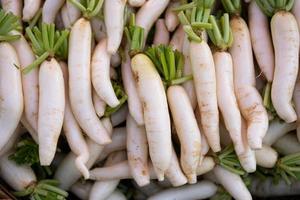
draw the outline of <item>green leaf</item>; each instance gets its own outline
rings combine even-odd
[[[31,166],[34,164],[39,163],[39,159],[38,146],[32,139],[24,139],[17,143],[16,150],[13,154],[9,156],[9,160],[10,159],[14,161],[19,165],[27,165]]]

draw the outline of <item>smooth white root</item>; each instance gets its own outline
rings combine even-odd
[[[294,5],[291,12],[292,12],[298,23],[298,29],[300,26],[300,11],[299,13],[300,7],[300,2],[299,1],[295,1],[294,4]]]
[[[67,190],[81,177],[81,174],[74,163],[75,163],[77,157],[74,153],[70,152],[59,165],[55,173],[54,178],[60,182],[60,188]],[[89,139],[87,139],[87,143],[89,150],[90,156],[88,161],[86,165],[88,169],[92,167],[97,160],[101,153],[104,147],[103,145],[100,145]],[[107,132],[108,132],[110,136],[112,132],[112,126],[110,121],[109,118],[104,118],[101,120]]]
[[[120,66],[122,58],[121,57],[119,53],[120,52],[116,52],[116,53],[111,55],[111,58],[110,63],[112,68],[115,68]],[[111,78],[113,79],[117,79],[115,78],[114,78],[111,74]]]
[[[158,45],[160,44],[167,45],[169,44],[170,36],[169,32],[166,27],[164,19],[158,19],[155,24],[155,32],[153,42],[154,45]]]
[[[176,188],[167,189],[159,192],[156,194],[148,198],[148,200],[157,200],[174,199],[178,200],[193,199],[206,199],[212,197],[217,191],[217,186],[213,183],[209,181],[202,181],[193,185],[189,185],[183,186]]]
[[[37,180],[37,179],[33,171],[30,166],[24,165],[18,165],[13,161],[8,158],[10,154],[11,153],[8,153],[0,157],[0,177],[9,185],[16,191],[21,191],[25,189],[32,184],[34,184]]]
[[[216,176],[217,180],[226,190],[234,199],[239,200],[252,200],[252,196],[251,195],[240,176],[229,171],[225,169],[220,166],[216,166],[213,171],[214,175]]]
[[[22,12],[23,1],[19,0],[1,0],[2,9],[7,12],[11,12],[12,13],[20,18],[21,18]]]
[[[117,126],[124,122],[125,122],[128,112],[129,113],[127,104],[124,105],[116,112],[111,115],[111,120],[113,127]]]
[[[272,178],[267,178],[266,180],[262,180],[258,178],[256,178],[251,181],[251,187],[250,189],[252,194],[258,197],[277,197],[281,196],[281,197],[285,196],[285,197],[289,196],[298,195],[300,194],[300,182],[298,181],[294,182],[293,181],[291,185],[288,185],[285,181],[281,179],[278,184],[274,184]]]
[[[129,112],[134,120],[136,121],[138,125],[144,125],[143,110],[141,101],[138,95],[138,93],[136,85],[131,67],[131,61],[127,50],[125,53],[126,59],[122,62],[121,69],[122,77],[125,93],[127,94],[128,98],[127,100]]]
[[[21,73],[23,91],[24,101],[24,110],[26,118],[29,123],[34,130],[37,131],[38,103],[38,68],[37,68],[30,70],[30,73],[26,74]],[[26,40],[23,35],[19,34],[20,35],[20,39],[13,41],[12,44],[17,52],[20,63],[20,68],[23,69],[29,65],[35,60],[35,56],[30,46]]]
[[[214,168],[216,164],[213,158],[208,156],[204,157],[201,164],[199,162],[199,164],[196,171],[198,177],[199,176],[205,174],[210,171]]]
[[[100,181],[96,181],[93,186],[90,192],[89,200],[104,200],[112,194],[112,193],[116,188],[119,183],[120,179],[114,179],[116,180]],[[117,152],[110,155],[107,160],[105,164],[105,166],[110,166],[120,162],[125,159],[126,159],[126,153],[122,151],[121,152]]]
[[[261,149],[255,151],[255,156],[257,164],[258,165],[265,168],[272,168],[274,167],[276,163],[278,158],[278,154],[272,147],[265,145],[263,145]]]
[[[182,168],[184,172],[187,177],[190,184],[197,182],[197,178],[196,171],[200,158],[201,144],[201,136],[200,132],[193,110],[192,106],[189,100],[188,96],[183,87],[179,86],[170,86],[167,91],[167,95],[170,109],[178,137],[180,141],[181,154],[180,161]],[[177,100],[180,99],[180,101]]]
[[[124,24],[124,11],[127,0],[110,0],[108,1],[104,1],[104,18],[107,34],[107,51],[111,54],[115,54],[120,46],[123,34]]]
[[[273,105],[279,117],[288,123],[293,122],[297,120],[297,116],[295,111],[291,102],[296,81],[298,72],[299,64],[299,30],[297,22],[295,18],[290,12],[281,11],[276,13],[272,18],[271,23],[271,30],[275,54],[275,64],[274,79],[272,85],[271,96]]]
[[[76,159],[75,163],[80,172],[81,172],[86,180],[89,176],[89,172],[86,166],[85,165],[89,159],[89,154],[88,147],[82,132],[72,112],[70,104],[68,88],[68,71],[66,63],[60,62],[60,66],[64,77],[65,91],[65,109],[64,113],[63,130],[66,137],[68,143],[73,153],[77,155],[78,156]]]
[[[54,157],[56,150],[58,140],[63,124],[65,104],[65,95],[64,80],[61,68],[57,61],[53,58],[49,61],[44,61],[41,65],[39,71],[39,101],[38,124],[38,129],[39,151],[39,157],[41,165],[50,165]]]
[[[170,119],[167,100],[163,84],[160,76],[156,70],[154,65],[150,59],[146,55],[142,54],[138,54],[132,58],[132,68],[133,72],[136,82],[139,95],[143,105],[145,125],[147,134],[147,138],[149,146],[150,157],[159,180],[162,181],[164,178],[164,173],[168,168],[171,160],[172,154],[171,128],[170,123]],[[151,1],[153,0],[149,0],[145,5]],[[159,150],[164,148],[164,151]]]
[[[159,17],[164,11],[168,5],[170,1],[171,0],[148,0],[147,2],[143,4],[143,5],[138,11],[136,15],[136,25],[141,27],[144,28],[144,34],[145,42],[147,37],[147,36],[152,26],[157,20]]]
[[[175,50],[179,50],[177,51],[182,52],[184,39],[185,37],[185,33],[182,27],[183,26],[179,26],[174,33],[171,39],[169,45]]]
[[[126,200],[127,199],[125,195],[123,193],[116,189],[110,196],[105,199],[108,200]]]
[[[229,133],[234,145],[235,150],[237,154],[241,154],[245,151],[242,138],[241,123],[241,116],[235,95],[234,91],[233,72],[233,65],[231,55],[227,52],[215,52],[213,56],[215,64],[216,71],[217,85],[217,95],[218,105],[223,117],[224,123]]]
[[[199,163],[201,164],[202,160],[207,153],[209,152],[210,148],[209,144],[208,143],[205,135],[203,134],[201,134],[201,150],[200,152],[201,154]],[[200,133],[203,133],[203,129],[201,125],[201,119],[200,112],[198,108],[196,108],[195,111],[194,111],[197,123],[200,130]],[[221,131],[219,132],[221,133]],[[219,135],[221,136],[221,134]]]
[[[23,114],[20,120],[20,123],[25,127],[35,142],[38,144],[38,135],[37,130],[33,129],[31,125],[30,125],[28,121],[24,115]]]
[[[15,65],[19,66],[19,62],[17,54],[13,47],[9,43],[3,42],[0,45],[0,87],[1,105],[0,103],[1,108],[0,123],[1,130],[0,151],[9,140],[12,135],[17,127],[21,118],[23,110],[24,105],[23,104],[23,96],[21,78],[21,74],[20,70],[15,67]]]
[[[22,127],[22,123],[21,125],[20,122],[18,126],[9,140],[5,145],[0,151],[0,157],[12,149],[19,139],[22,134],[27,132],[27,130]]]
[[[78,8],[68,1],[66,1],[65,6],[64,4],[61,10],[61,15],[63,23],[65,28],[70,28],[76,21],[76,20],[80,18],[81,14],[80,10]],[[80,0],[76,0],[78,1]]]
[[[95,90],[101,99],[107,103],[110,107],[115,107],[120,103],[118,99],[115,94],[112,84],[110,80],[110,59],[111,55],[107,52],[107,39],[104,39],[98,43],[93,53],[91,64],[92,83]]]
[[[131,116],[132,115],[128,114],[126,122],[127,142],[126,142],[128,162],[129,164],[131,173],[135,180],[139,186],[143,186],[149,184],[150,180],[148,165],[148,147],[147,140],[146,131],[144,126],[139,126]]]
[[[184,75],[190,75],[193,73],[190,59],[189,50],[190,46],[190,42],[186,36],[185,37],[185,32],[183,35],[183,41],[182,52],[185,58],[184,61],[185,61],[184,66]],[[194,80],[190,80],[183,83],[183,87],[184,87],[188,95],[192,105],[194,111],[197,105],[197,100],[195,88],[193,81]]]
[[[219,132],[219,114],[217,100],[217,93],[216,78],[215,67],[213,57],[210,48],[206,42],[204,41],[198,43],[194,42],[190,42],[189,53],[190,57],[193,76],[194,85],[196,93],[199,111],[200,111],[202,128],[205,135],[207,139],[209,145],[214,152],[217,152],[221,150]],[[200,54],[197,52],[203,52]]]
[[[232,46],[229,50],[233,60],[234,84],[235,88],[235,92],[238,102],[241,113],[247,122],[247,135],[249,146],[253,149],[258,149],[262,147],[262,140],[267,131],[268,125],[268,117],[267,112],[264,106],[263,107],[262,99],[255,87],[255,75],[253,59],[251,43],[250,34],[246,22],[240,17],[231,18],[230,25],[233,33],[234,41]]]
[[[140,7],[147,1],[145,0],[128,0],[129,5],[133,7]]]
[[[92,187],[93,183],[91,182],[84,182],[84,183],[81,181],[79,181],[72,185],[72,188],[71,186],[70,191],[74,194],[79,198],[83,200],[85,200],[89,198],[90,191]]]
[[[42,4],[42,0],[24,0],[23,14],[22,19],[23,21],[28,22],[36,15],[40,8]]]
[[[283,155],[287,155],[296,153],[300,152],[300,145],[298,140],[297,139],[296,135],[291,133],[284,136],[277,140],[273,145],[277,152]]]
[[[93,90],[92,95],[93,104],[97,115],[100,118],[104,115],[105,111],[107,105],[106,104],[98,95],[95,90]]]
[[[164,18],[165,18],[165,23],[167,28],[169,32],[173,32],[179,24],[179,19],[176,12],[172,11],[172,9],[179,6],[181,4],[178,2],[171,2],[166,10]]]
[[[91,68],[90,64],[91,58],[91,37],[92,35],[90,22],[81,17],[73,26],[70,33],[69,42],[69,53],[68,57],[69,77],[69,93],[71,105],[72,110],[74,115],[80,126],[87,135],[93,140],[97,143],[102,145],[110,143],[111,141],[106,131],[101,122],[98,118],[94,108],[92,100],[91,87]]]
[[[300,140],[300,77],[298,73],[297,83],[296,81],[296,83],[293,94],[293,101],[295,106],[295,110],[297,115],[297,137],[299,142]]]
[[[91,20],[91,24],[93,33],[96,41],[99,42],[105,38],[106,36],[106,29],[104,21],[100,19],[97,17],[93,17]]]
[[[248,9],[249,23],[249,27],[251,38],[252,45],[255,56],[261,71],[262,71],[264,75],[268,82],[272,82],[273,78],[275,63],[274,51],[270,32],[269,23],[268,17],[264,14],[256,3],[256,1],[252,1],[249,6]]]
[[[287,133],[291,131],[296,129],[297,126],[296,123],[287,123],[281,122],[278,120],[273,120],[270,124],[267,133],[263,139],[263,143],[270,146],[274,144],[276,141]]]
[[[42,14],[42,21],[45,23],[49,24],[54,23],[56,15],[57,15],[60,9],[63,5],[65,1],[66,0],[46,0],[44,4],[43,3]]]
[[[112,142],[104,147],[104,148],[101,154],[97,160],[97,162],[103,161],[103,160],[107,158],[108,155],[116,151],[118,151],[125,150],[126,148],[126,137],[127,139],[126,128],[124,127],[120,128],[114,128],[113,131],[112,138]]]

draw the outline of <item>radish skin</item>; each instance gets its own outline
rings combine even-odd
[[[152,196],[147,199],[150,200],[157,200],[174,199],[178,200],[193,199],[206,199],[213,196],[217,191],[217,186],[211,182],[210,181],[206,181],[204,180],[193,185],[189,185],[183,186],[176,188],[167,189],[159,192]]]
[[[27,130],[23,128],[21,124],[19,122],[19,124],[13,134],[9,140],[1,150],[0,153],[0,157],[5,154],[13,148],[19,139],[22,134],[27,132]]]
[[[168,45],[169,43],[170,37],[169,32],[166,27],[165,22],[163,19],[158,19],[155,24],[155,32],[153,42],[154,45],[160,45],[158,44]]]
[[[150,180],[148,165],[148,147],[147,140],[146,131],[144,126],[139,126],[131,116],[132,115],[128,114],[126,122],[127,142],[126,142],[128,162],[130,167],[130,171],[133,177],[137,184],[141,187],[145,185],[149,184]]]
[[[36,130],[32,128],[32,127],[27,120],[23,114],[20,121],[23,126],[24,126],[31,136],[34,141],[38,144],[38,134]]]
[[[207,156],[203,158],[202,163],[198,165],[196,172],[198,176],[205,174],[210,171],[214,168],[216,164],[213,158],[209,156]]]
[[[260,149],[262,146],[262,140],[267,131],[268,125],[268,116],[265,108],[263,105],[261,97],[255,87],[255,76],[251,43],[249,31],[246,22],[242,18],[238,17],[231,18],[230,25],[233,33],[234,41],[232,46],[229,50],[233,60],[234,81],[235,91],[241,113],[247,122],[247,134],[249,146],[253,149]]]
[[[216,71],[217,87],[217,95],[218,105],[223,117],[225,125],[228,131],[233,142],[235,150],[237,154],[241,154],[245,151],[242,138],[241,125],[241,115],[238,106],[234,91],[233,70],[233,65],[231,55],[227,52],[215,52],[213,56],[215,64]]]
[[[111,120],[113,127],[115,127],[119,125],[125,121],[128,114],[128,107],[126,103],[125,105],[124,105],[116,112],[111,115]]]
[[[96,17],[95,17],[91,19],[91,23],[93,34],[94,32],[94,37],[97,42],[99,42],[105,38],[107,33],[106,34],[106,29],[104,21]]]
[[[127,94],[128,98],[127,100],[129,112],[138,125],[144,125],[143,110],[141,101],[138,95],[138,93],[136,85],[131,67],[131,61],[127,51],[126,53],[125,51],[126,57],[126,59],[122,62],[121,69],[122,77],[125,93]]]
[[[255,56],[261,71],[262,71],[264,75],[268,82],[272,82],[273,78],[275,63],[274,51],[270,32],[269,27],[269,22],[267,16],[261,11],[259,7],[256,3],[256,1],[252,1],[249,5],[248,11],[249,21],[249,27],[251,38],[252,45]]]
[[[72,188],[71,186],[70,191],[74,194],[79,198],[83,200],[88,199],[90,192],[90,191],[92,187],[92,183],[90,182],[86,182],[82,183],[82,181],[79,181],[72,185]]]
[[[101,122],[96,115],[92,100],[91,87],[90,67],[91,53],[91,27],[89,21],[81,18],[74,24],[71,30],[69,40],[69,54],[68,58],[69,76],[69,91],[71,107],[74,115],[79,124],[86,134],[93,140],[97,143],[102,145],[110,143],[111,141],[106,131]]]
[[[19,0],[1,0],[2,9],[7,12],[10,12],[16,16],[18,16],[19,18],[23,18],[21,17],[22,13],[23,1]]]
[[[179,86],[172,86],[167,89],[167,94],[169,105],[175,125],[176,131],[180,141],[181,153],[180,162],[183,170],[188,179],[189,183],[192,184],[197,182],[197,178],[196,171],[200,158],[201,144],[201,136],[199,128],[195,117],[193,111],[193,109],[189,100],[188,96],[185,91],[183,87]],[[180,101],[177,100],[180,99]]]
[[[22,13],[23,15],[22,20],[26,22],[29,22],[38,12],[42,4],[42,0],[24,0],[23,12]]]
[[[183,26],[179,26],[174,33],[169,44],[174,50],[179,50],[177,51],[182,52],[184,39],[185,37],[184,35],[185,33],[182,27]]]
[[[65,28],[69,28],[80,18],[81,14],[80,10],[75,6],[71,3],[67,1],[66,0],[65,6],[64,4],[61,10],[61,15],[63,23]],[[78,1],[80,0],[75,0]]]
[[[258,165],[265,168],[272,168],[274,167],[276,163],[278,158],[278,154],[272,147],[265,145],[263,145],[262,149],[258,150],[255,151],[255,156],[257,164]]]
[[[129,5],[133,7],[140,7],[147,1],[145,0],[128,0]]]
[[[39,96],[38,91],[38,68],[36,68],[32,70],[27,74],[21,74],[24,100],[24,112],[27,120],[32,128],[36,131],[37,131],[38,112],[38,101]],[[21,38],[17,40],[12,42],[12,44],[17,52],[20,63],[21,70],[22,69],[23,69],[29,65],[35,60],[35,56],[30,46],[26,40],[23,35],[19,34]]]
[[[60,184],[60,188],[67,190],[81,177],[81,173],[80,172],[74,164],[76,160],[77,156],[74,153],[70,152],[64,159],[60,164],[57,169],[54,176],[54,179],[58,180]],[[87,139],[87,143],[89,150],[90,156],[88,161],[86,165],[88,169],[92,167],[97,160],[101,153],[104,147],[103,145],[100,145],[89,139]],[[107,132],[111,135],[112,133],[112,126],[110,121],[109,118],[104,118],[101,120]]]
[[[167,29],[169,32],[173,32],[179,24],[180,23],[176,12],[175,13],[172,9],[179,6],[181,4],[178,2],[171,2],[166,10],[164,18],[165,18],[165,22]]]
[[[18,125],[22,115],[24,105],[23,104],[23,98],[21,78],[21,72],[15,66],[19,66],[19,62],[17,54],[13,47],[9,43],[3,42],[0,45],[0,93],[1,101],[0,108],[1,106],[0,124],[1,130],[0,151],[9,140],[13,134]]]
[[[295,106],[295,110],[297,115],[297,136],[299,142],[300,140],[300,125],[299,127],[300,123],[300,79],[299,74],[297,80],[293,94],[293,101]]]
[[[68,88],[68,70],[66,64],[62,62],[60,62],[60,66],[64,77],[65,91],[65,109],[64,113],[63,130],[69,145],[73,153],[77,155],[77,157],[75,163],[79,171],[81,172],[85,179],[88,179],[89,175],[89,171],[85,165],[89,159],[89,153],[87,144],[79,126],[72,112],[70,104]]]
[[[251,195],[240,176],[229,171],[225,169],[220,166],[216,166],[213,171],[213,172],[216,177],[218,181],[234,199],[239,200],[252,200],[252,196]]]
[[[49,24],[54,23],[56,15],[57,15],[60,9],[63,5],[65,1],[66,0],[46,0],[44,4],[43,3],[42,16],[42,21],[45,23]]]
[[[124,25],[124,11],[127,0],[110,0],[108,1],[104,1],[104,18],[107,34],[107,52],[110,54],[115,54],[117,51],[121,43],[123,33]]]
[[[132,58],[132,68],[134,76],[137,86],[139,96],[142,102],[144,113],[144,118],[147,135],[147,140],[148,140],[150,156],[159,181],[164,180],[164,173],[168,168],[171,160],[172,154],[172,148],[171,133],[170,120],[168,108],[167,100],[163,84],[159,75],[150,59],[146,55],[138,54]],[[153,0],[149,0],[145,5],[151,1]],[[163,152],[159,151],[164,148]]]
[[[0,176],[13,190],[17,191],[21,191],[25,189],[29,186],[36,183],[37,179],[33,171],[30,166],[24,165],[18,165],[13,161],[9,159],[10,152],[0,157]]]
[[[65,95],[64,80],[61,68],[57,61],[53,58],[49,61],[45,61],[41,64],[39,72],[39,101],[38,124],[39,153],[39,157],[41,165],[46,166],[50,165],[54,157],[56,150],[58,140],[63,124],[65,104]]]
[[[292,12],[292,13],[296,19],[298,23],[298,28],[300,28],[300,12],[299,14],[300,6],[300,2],[299,1],[295,1],[291,12]]]
[[[171,0],[148,0],[147,2],[143,4],[143,5],[138,11],[136,15],[136,25],[141,27],[144,28],[144,34],[145,42],[147,37],[147,36],[152,26],[157,20],[159,17],[164,11],[168,5],[170,1]]]
[[[97,95],[96,91],[93,90],[92,95],[93,104],[97,115],[100,118],[104,115],[106,107],[107,106],[105,102]]]
[[[110,56],[111,56],[107,51],[107,41],[108,40],[104,39],[98,43],[93,53],[91,64],[92,82],[95,89],[95,90],[101,99],[107,103],[110,107],[115,107],[120,103],[118,99],[115,94],[112,84],[110,80]]]
[[[283,155],[288,155],[300,152],[300,148],[299,141],[297,139],[295,134],[288,134],[282,137],[273,144],[273,146],[276,150],[279,153]]]
[[[271,95],[273,105],[279,117],[288,123],[293,122],[297,120],[297,116],[291,102],[296,81],[298,72],[299,64],[299,30],[297,22],[294,16],[290,12],[279,11],[272,17],[271,24],[271,30],[273,42],[275,53],[275,65],[274,78],[272,86]]]
[[[190,57],[194,83],[198,104],[199,109],[201,117],[201,122],[204,133],[208,141],[209,145],[214,152],[217,152],[221,150],[219,132],[219,116],[217,100],[217,92],[215,67],[213,57],[210,48],[206,42],[202,41],[202,43],[190,42],[190,46],[189,53]],[[197,52],[203,52],[200,54]]]

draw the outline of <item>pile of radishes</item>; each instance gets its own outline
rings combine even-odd
[[[250,1],[230,0],[15,0],[1,0],[0,21],[0,176],[18,198],[59,200],[68,198],[120,200],[127,199],[171,200],[176,199],[250,200],[254,196],[259,197],[300,195],[300,79],[298,75],[300,39],[300,0],[254,0]]]

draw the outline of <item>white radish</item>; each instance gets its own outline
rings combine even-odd
[[[167,94],[169,105],[176,130],[178,136],[180,141],[181,153],[180,162],[183,170],[188,179],[189,183],[196,183],[197,179],[196,170],[200,159],[201,143],[201,137],[199,128],[195,117],[193,111],[193,109],[189,100],[188,96],[185,91],[183,87],[179,86],[172,86],[167,89]],[[180,101],[177,100],[180,99]]]
[[[296,83],[293,94],[293,101],[295,106],[295,110],[297,115],[297,136],[299,142],[300,140],[300,125],[299,127],[300,123],[300,78],[298,73],[297,83],[296,81]]]
[[[65,1],[66,0],[46,0],[44,4],[43,3],[42,16],[42,21],[45,23],[49,24],[54,23],[56,15],[57,15],[60,9],[63,5]]]
[[[116,188],[119,183],[120,179],[116,179],[114,180],[100,181],[96,181],[93,186],[90,193],[89,200],[104,200],[112,194],[112,193]],[[106,161],[105,166],[110,166],[120,162],[126,158],[126,154],[123,152],[117,152],[109,156],[108,160]]]
[[[91,19],[91,24],[93,33],[96,41],[99,42],[106,37],[106,29],[105,24],[103,20],[96,17],[95,17]]]
[[[97,115],[99,116],[97,117],[102,117],[105,113],[106,106],[107,106],[105,102],[97,95],[96,91],[93,90],[92,95],[93,104]]]
[[[275,65],[274,78],[272,86],[271,95],[273,105],[279,117],[288,123],[293,122],[297,120],[297,116],[291,102],[296,81],[298,72],[299,64],[299,47],[300,43],[299,34],[299,30],[297,22],[295,18],[291,13],[283,11],[279,11],[272,17],[271,24],[271,30],[275,54]]]
[[[19,124],[17,128],[15,130],[13,134],[9,140],[5,145],[0,151],[0,157],[12,149],[15,145],[19,139],[22,134],[27,132],[27,130],[23,128],[21,124]]]
[[[20,0],[1,0],[2,9],[6,12],[10,12],[16,16],[18,16],[20,19],[22,15],[22,10],[23,2]]]
[[[272,168],[274,167],[276,163],[278,158],[278,154],[272,147],[265,145],[263,145],[261,149],[255,151],[255,156],[257,164],[258,165],[265,168]]]
[[[172,37],[169,44],[174,50],[179,50],[177,51],[182,52],[184,39],[185,38],[184,34],[185,34],[183,29],[182,26],[179,26],[176,30],[172,36]]]
[[[209,181],[204,180],[193,185],[189,185],[183,186],[176,188],[167,189],[159,192],[156,194],[148,198],[148,200],[157,200],[174,199],[178,200],[193,199],[206,199],[213,196],[217,191],[217,186],[213,183]]]
[[[200,112],[201,118],[201,124],[205,135],[208,141],[209,145],[214,152],[217,152],[221,150],[219,132],[219,116],[217,100],[217,92],[215,67],[213,57],[210,48],[206,42],[203,41],[199,43],[195,42],[190,42],[189,54],[190,56],[194,84],[198,103],[198,107]],[[197,52],[203,52],[200,54]]]
[[[152,62],[146,55],[142,54],[138,54],[132,58],[132,68],[133,72],[136,82],[139,95],[143,105],[145,125],[147,133],[147,138],[149,146],[150,157],[159,180],[162,181],[164,178],[164,173],[168,168],[171,160],[172,154],[172,146],[171,135],[170,118],[168,108],[167,100],[162,81]],[[151,1],[153,0],[149,0],[145,5]],[[165,151],[161,151],[162,148]]]
[[[36,131],[37,131],[38,112],[38,99],[39,95],[38,90],[38,68],[34,68],[27,74],[21,74],[24,99],[24,110],[25,116],[31,127]],[[35,61],[35,56],[30,46],[26,40],[23,35],[19,34],[20,35],[20,39],[13,41],[12,44],[14,47],[18,55],[19,60],[21,69],[23,69]]]
[[[240,176],[229,171],[225,169],[220,166],[216,166],[213,171],[213,172],[216,177],[218,181],[234,199],[239,200],[252,200],[252,196],[251,195]]]
[[[126,103],[125,105],[124,105],[116,112],[111,115],[111,120],[113,127],[115,127],[119,125],[125,121],[127,116],[129,112],[128,111],[128,107]]]
[[[58,180],[60,184],[60,188],[67,190],[81,177],[81,174],[74,163],[75,163],[77,156],[71,152],[64,158],[64,159],[60,164],[55,172],[54,179]],[[87,141],[90,155],[89,160],[86,165],[88,169],[92,167],[97,160],[102,151],[104,147],[104,146],[100,145],[89,139]],[[107,132],[111,135],[112,131],[112,127],[109,118],[104,118],[101,120]]]
[[[42,0],[24,0],[23,15],[22,20],[26,22],[29,22],[38,12],[42,4]]]
[[[78,156],[76,159],[75,163],[80,172],[81,172],[86,180],[89,176],[89,173],[87,168],[85,165],[89,159],[89,153],[87,144],[79,126],[72,112],[70,104],[68,88],[68,70],[66,64],[62,62],[60,62],[60,66],[63,73],[65,86],[65,109],[64,113],[63,130],[69,145],[73,153],[77,155]]]
[[[299,13],[300,7],[300,2],[299,1],[295,1],[291,12],[292,12],[298,23],[298,28],[300,28],[300,11]]]
[[[297,126],[296,123],[292,123],[288,124],[288,123],[281,122],[278,120],[273,120],[270,124],[269,128],[268,129],[267,133],[263,139],[263,143],[270,146],[274,144],[276,141],[287,133],[291,131],[296,129]]]
[[[71,186],[70,191],[74,194],[79,198],[83,200],[88,199],[90,192],[91,189],[93,184],[90,182],[84,182],[84,183],[81,181],[79,181],[72,185],[72,188]]]
[[[170,37],[169,32],[166,27],[165,22],[163,19],[158,19],[155,24],[155,32],[153,42],[154,45],[160,45],[158,44],[168,45],[169,43]]]
[[[179,2],[171,2],[166,10],[164,18],[165,18],[165,23],[167,28],[169,32],[173,32],[179,24],[179,19],[176,12],[175,13],[172,9],[180,5]]]
[[[69,79],[70,98],[71,106],[74,115],[79,124],[86,134],[93,140],[99,144],[103,145],[111,142],[107,132],[98,118],[96,114],[93,106],[91,90],[91,71],[90,67],[91,53],[91,27],[89,21],[83,18],[81,18],[74,24],[71,30],[69,40],[69,53],[68,57]]]
[[[232,46],[229,50],[233,60],[234,81],[235,91],[241,113],[247,122],[247,134],[249,146],[253,149],[257,149],[261,148],[262,144],[262,139],[266,133],[268,126],[268,118],[266,110],[263,105],[261,97],[255,87],[255,76],[251,43],[250,34],[246,22],[240,17],[231,18],[230,25],[233,33],[234,41]]]
[[[274,51],[270,32],[269,23],[267,16],[265,15],[264,14],[256,3],[256,1],[252,1],[249,5],[248,9],[249,23],[249,27],[251,38],[252,45],[255,56],[261,71],[262,71],[264,75],[268,82],[272,82],[273,78],[275,63]]]
[[[126,56],[125,60],[122,62],[121,69],[122,77],[125,93],[127,94],[128,98],[127,100],[129,112],[138,125],[142,125],[144,124],[143,111],[141,100],[140,100],[133,75],[131,67],[131,61],[127,51],[126,53],[125,51]]]
[[[145,41],[150,30],[153,25],[159,17],[164,11],[168,5],[170,1],[171,0],[148,0],[147,2],[143,4],[143,5],[138,11],[136,15],[136,25],[141,27],[144,28],[144,35]]]
[[[233,70],[233,66],[232,59],[230,54],[226,52],[215,52],[213,56],[215,64],[216,71],[217,85],[217,95],[218,105],[223,117],[224,123],[229,133],[234,145],[235,150],[239,155],[245,151],[242,138],[241,123],[241,116],[235,95],[234,91]]]
[[[24,105],[23,104],[23,98],[21,78],[21,73],[19,69],[14,65],[19,66],[19,62],[17,54],[13,47],[9,43],[3,42],[0,45],[0,90],[1,102],[0,106],[1,108],[0,123],[1,131],[0,150],[3,148],[13,134],[18,125],[22,115]]]
[[[25,189],[31,185],[36,183],[37,179],[33,171],[30,166],[24,165],[18,165],[13,161],[9,159],[10,152],[0,157],[0,177],[11,187],[16,191],[21,191]]]
[[[117,51],[121,43],[123,33],[124,25],[124,11],[127,0],[110,0],[108,1],[104,1],[104,18],[107,34],[107,52],[110,54],[115,54]]]
[[[33,129],[32,127],[27,120],[23,114],[20,121],[21,123],[26,129],[37,144],[38,144],[38,135],[37,130]]]
[[[146,1],[147,0],[128,0],[129,5],[133,7],[139,7],[143,5]]]
[[[276,150],[279,153],[283,155],[287,155],[296,153],[300,152],[300,145],[295,134],[288,134],[282,137],[273,144],[273,146]]]
[[[41,165],[47,166],[51,164],[55,154],[58,140],[63,124],[65,104],[65,95],[64,80],[61,68],[57,61],[53,58],[49,61],[44,61],[41,65],[39,71],[39,101],[38,124],[39,153],[39,156]]]
[[[146,131],[144,126],[139,126],[131,116],[132,115],[128,114],[126,122],[127,142],[127,155],[131,173],[138,185],[141,187],[145,185],[149,184],[150,180],[148,165],[148,147],[147,140]]]
[[[95,89],[95,90],[101,99],[107,103],[110,107],[115,107],[120,103],[118,99],[115,94],[112,84],[110,80],[110,55],[107,50],[107,39],[104,39],[98,43],[94,50],[92,58],[91,65],[92,82]]]
[[[198,176],[205,174],[210,171],[214,169],[212,168],[214,168],[216,164],[213,158],[208,156],[207,156],[203,158],[202,163],[198,165],[196,172]]]
[[[114,68],[119,67],[121,63],[121,59],[122,59],[119,53],[120,52],[117,52],[113,54],[112,53],[110,63],[112,68]],[[111,75],[112,79],[115,79],[112,77],[115,77]]]
[[[76,20],[80,18],[81,13],[79,9],[71,3],[68,1],[66,1],[65,5],[62,7],[61,12],[62,21],[63,21],[65,29],[66,28],[70,28],[76,21]],[[75,0],[78,1],[80,0]]]

